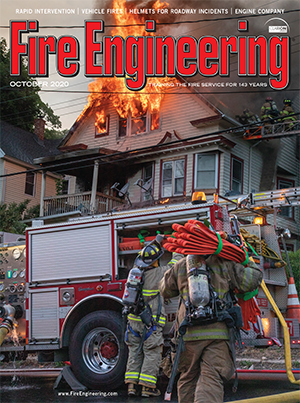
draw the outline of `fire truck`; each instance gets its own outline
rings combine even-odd
[[[89,389],[114,389],[123,383],[127,354],[127,349],[124,340],[124,319],[122,315],[122,297],[127,276],[139,251],[158,234],[172,234],[172,223],[185,223],[190,219],[207,220],[215,231],[224,231],[232,235],[232,217],[237,215],[240,228],[257,237],[259,241],[264,240],[272,250],[281,257],[278,239],[274,223],[267,223],[267,215],[274,216],[274,210],[281,206],[300,206],[300,189],[295,188],[242,196],[238,198],[217,199],[197,204],[192,203],[155,205],[147,208],[108,212],[100,215],[73,218],[66,222],[54,224],[44,224],[38,221],[26,230],[26,242],[19,241],[3,243],[0,247],[0,310],[5,318],[5,306],[9,304],[15,308],[15,319],[18,325],[8,335],[0,348],[1,359],[8,359],[12,352],[23,358],[29,353],[35,352],[54,361],[70,361],[72,370],[77,380]],[[242,336],[245,345],[271,345],[273,336],[281,338],[279,323],[264,293],[261,289],[257,297],[265,329],[263,337],[258,338],[253,330]],[[266,265],[267,257],[259,256],[264,279],[280,310],[286,314],[288,293],[288,281],[285,268]],[[168,319],[165,329],[166,339],[176,315],[178,301],[170,301],[166,307]],[[299,347],[299,320],[289,318],[291,339]],[[166,251],[159,264],[167,264],[172,255]],[[252,216],[263,217],[263,223],[252,223]]]

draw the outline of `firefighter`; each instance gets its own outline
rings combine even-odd
[[[129,313],[125,340],[129,350],[127,365],[125,376],[125,383],[128,384],[128,396],[134,396],[138,394],[137,385],[142,385],[141,397],[160,396],[160,390],[156,387],[157,377],[161,361],[161,357],[163,341],[163,330],[166,320],[166,316],[163,301],[158,288],[159,281],[162,279],[164,274],[182,255],[177,256],[173,255],[172,260],[167,266],[160,267],[158,263],[159,259],[164,253],[159,242],[164,238],[159,234],[155,241],[144,247],[138,256],[135,261],[134,266],[142,270],[144,278],[142,286],[142,307],[143,311],[139,314]],[[148,309],[150,313],[151,319],[144,313]]]
[[[278,108],[277,107],[275,103],[271,97],[267,97],[265,101],[265,102],[261,108],[261,121],[268,121],[271,119],[276,118],[279,114]]]
[[[249,124],[256,123],[259,121],[258,117],[253,112],[246,108],[245,110],[244,108],[242,115],[236,115],[236,116],[241,124],[246,125],[244,124]]]
[[[227,310],[219,311],[216,319],[210,321],[211,316],[207,319],[204,314],[204,306],[196,322],[187,318],[191,311],[189,307],[190,301],[195,297],[187,271],[189,264],[189,258],[193,255],[189,255],[182,259],[166,272],[160,284],[161,295],[165,298],[181,297],[176,322],[175,342],[179,351],[181,350],[178,369],[181,374],[177,384],[179,403],[187,402],[202,403],[223,403],[224,388],[223,383],[232,377],[235,371],[235,365],[233,357],[235,340],[231,338],[233,325],[228,319]],[[204,290],[203,281],[209,277],[211,286],[210,299],[215,298],[216,304],[210,304],[218,310],[226,306],[231,297],[232,290],[236,290],[241,293],[245,293],[256,290],[262,280],[262,273],[252,261],[247,268],[240,264],[221,258],[216,255],[203,258],[202,267],[198,268],[197,264],[190,263],[193,271],[197,268],[196,272],[199,279],[199,284],[196,288],[196,295],[199,289]],[[208,267],[209,276],[204,275],[203,267]],[[189,323],[184,332],[182,330],[184,323]],[[184,342],[184,349],[180,347]],[[197,277],[192,277],[194,282]]]
[[[280,113],[282,122],[286,123],[289,129],[290,128],[294,125],[294,123],[296,122],[296,118],[295,116],[291,116],[289,115],[294,115],[295,113],[291,105],[292,103],[292,101],[288,99],[284,99],[284,105],[283,109]]]

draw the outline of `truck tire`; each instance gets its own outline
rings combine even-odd
[[[124,381],[124,376],[127,359],[127,347],[124,341],[124,330],[122,324],[122,317],[120,313],[112,311],[97,311],[87,315],[79,321],[71,335],[69,353],[72,370],[77,379],[88,388],[92,390],[113,390],[119,387]]]

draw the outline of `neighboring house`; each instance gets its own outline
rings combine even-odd
[[[231,133],[225,129],[241,126],[238,122],[225,115],[194,90],[184,87],[178,96],[179,88],[169,90],[162,101],[160,111],[151,114],[149,110],[143,114],[121,118],[110,100],[101,105],[102,121],[95,123],[100,109],[96,103],[89,105],[80,116],[60,144],[59,149],[63,154],[35,160],[46,168],[52,165],[64,163],[68,173],[77,177],[76,196],[87,193],[86,205],[80,201],[79,208],[85,207],[87,213],[106,211],[121,204],[120,196],[126,205],[129,199],[134,208],[157,203],[172,203],[190,201],[194,190],[203,190],[209,195],[216,193],[223,195],[230,191],[239,194],[300,185],[299,156],[296,149],[296,137],[285,138],[266,142],[249,141],[243,140],[243,131]],[[292,208],[282,213],[290,221],[295,239],[299,236],[299,214]],[[128,182],[130,187],[122,189]],[[232,111],[233,117],[237,111]],[[112,186],[117,182],[118,186]]]
[[[25,173],[11,176],[5,176],[0,178],[0,202],[7,204],[14,202],[17,204],[27,199],[31,200],[28,207],[32,207],[41,203],[41,194],[42,172],[30,172],[38,167],[33,162],[34,158],[50,155],[55,155],[60,153],[57,149],[60,140],[48,140],[44,139],[44,129],[45,123],[43,119],[36,119],[35,133],[29,132],[12,125],[4,121],[0,121],[0,175],[8,175],[20,172]],[[45,195],[52,196],[56,194],[56,186],[55,181],[59,176],[48,171],[45,176]]]

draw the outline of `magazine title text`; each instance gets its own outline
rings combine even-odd
[[[199,74],[206,77],[218,76],[227,78],[230,74],[230,55],[237,54],[238,58],[238,76],[242,77],[261,76],[268,76],[270,87],[276,90],[285,89],[289,82],[289,36],[272,36],[268,39],[262,35],[258,36],[221,36],[217,38],[213,36],[203,36],[197,39],[192,36],[181,36],[177,38],[170,36],[155,36],[156,22],[148,19],[145,23],[146,36],[128,36],[124,38],[120,36],[103,36],[102,41],[98,40],[98,34],[104,34],[104,22],[101,20],[85,21],[85,77],[124,77],[127,88],[134,91],[142,90],[147,82],[147,77],[173,77],[177,75],[189,77]],[[39,32],[39,22],[35,20],[20,20],[10,22],[11,52],[10,75],[19,76],[21,72],[22,57],[28,57],[28,74],[32,77],[49,77],[49,61],[50,55],[55,55],[56,59],[57,72],[64,77],[73,77],[79,73],[80,65],[80,43],[76,37],[69,35],[64,35],[57,38],[53,35],[45,36],[28,35],[26,43],[22,37],[23,34]],[[247,21],[238,21],[238,31],[246,31]],[[100,63],[98,55],[103,55]]]

